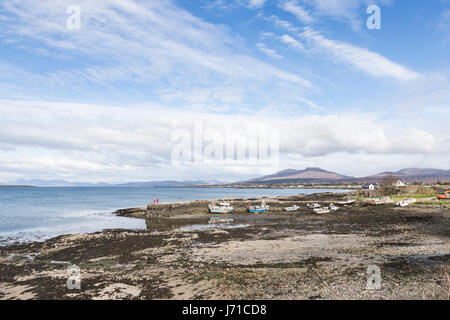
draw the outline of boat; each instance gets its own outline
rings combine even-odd
[[[335,206],[332,202],[329,207],[330,210],[332,211],[336,211],[340,208],[336,206]]]
[[[261,206],[255,205],[257,206],[251,206],[249,203],[248,211],[251,213],[264,213],[268,211],[269,210],[269,206],[266,204],[264,200],[263,200],[261,204]]]
[[[294,206],[284,208],[284,210],[288,212],[297,211],[300,207],[296,205],[292,205]]]
[[[314,212],[319,214],[328,213],[330,212],[330,209],[326,207],[322,207],[324,208],[316,208],[315,207]]]
[[[412,203],[418,202],[417,201],[417,199],[412,198],[405,200],[401,200],[395,205],[401,207],[405,207]]]
[[[228,213],[232,213],[232,212],[234,208],[228,202],[224,201],[223,201],[218,204],[219,205],[215,205],[209,204],[208,206],[210,214],[211,213],[221,213],[225,214]]]
[[[380,205],[389,204],[393,202],[390,197],[384,197],[380,198],[380,197],[378,198],[372,198],[364,200],[364,203],[367,205]]]
[[[437,196],[438,199],[441,200],[450,199],[450,189],[448,190],[441,190]]]
[[[338,205],[350,205],[355,203],[356,201],[353,199],[348,199],[348,200],[337,202]]]
[[[316,203],[314,204],[307,204],[308,207],[314,209],[322,207],[321,206],[321,205]]]

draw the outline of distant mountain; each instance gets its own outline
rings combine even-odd
[[[221,183],[215,180],[209,181],[195,180],[197,181],[177,181],[173,180],[165,181],[134,182],[118,184],[110,184],[102,182],[96,183],[71,182],[63,180],[49,180],[33,179],[29,180],[19,179],[10,184],[12,185],[22,185],[42,187],[165,187],[176,186],[199,185],[204,185],[214,183],[216,184]]]
[[[97,187],[110,186],[107,184],[102,182],[96,183],[88,183],[74,182],[70,182],[63,180],[51,180],[33,179],[27,180],[21,179],[19,179],[15,181],[11,184],[18,185],[27,185],[43,187]]]
[[[442,182],[450,182],[450,170],[446,170],[426,168],[422,169],[418,168],[410,168],[404,169],[394,172],[384,172],[370,176],[357,178],[343,175],[325,170],[320,168],[307,168],[303,170],[287,169],[274,174],[261,177],[242,182],[234,183],[237,184],[273,184],[286,183],[290,184],[301,183],[351,183],[355,182],[362,183],[374,183],[379,182],[385,177],[391,175],[395,176],[405,182],[425,182],[432,183],[438,180]]]
[[[183,186],[200,185],[204,185],[212,183],[217,183],[214,181],[208,182],[199,180],[193,181],[180,181],[171,180],[167,181],[162,181],[140,182],[132,182],[121,184],[111,185],[114,187],[162,187]]]
[[[321,182],[327,182],[354,179],[354,178],[329,171],[319,168],[307,168],[303,170],[288,169],[281,171],[272,175],[264,176],[259,178],[253,179],[246,181],[248,183],[264,183],[262,184],[271,183],[298,183]]]
[[[442,182],[450,182],[450,170],[445,170],[429,168],[406,168],[408,169],[403,169],[396,172],[385,172],[363,178],[367,181],[380,181],[385,177],[391,175],[395,176],[402,180],[406,182],[435,182],[438,180]]]

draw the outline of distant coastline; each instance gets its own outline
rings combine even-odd
[[[0,185],[0,188],[35,188],[35,186],[27,185]]]

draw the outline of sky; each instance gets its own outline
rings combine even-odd
[[[413,167],[450,169],[450,0],[182,0],[141,1],[137,0],[72,0],[44,1],[0,0],[0,183],[9,183],[19,179],[61,179],[72,181],[117,183],[128,181],[178,180],[205,180],[238,181],[290,168],[318,167],[352,176],[361,176]]]

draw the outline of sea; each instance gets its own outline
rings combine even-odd
[[[348,190],[326,189],[300,189],[216,188],[144,187],[126,187],[120,188],[104,187],[0,187],[0,246],[46,240],[50,238],[66,234],[91,233],[113,228],[126,229],[146,229],[146,222],[142,219],[115,216],[114,212],[119,209],[141,207],[156,201],[162,203],[229,198],[250,198],[268,196],[276,196],[319,193],[326,192],[343,192]]]

